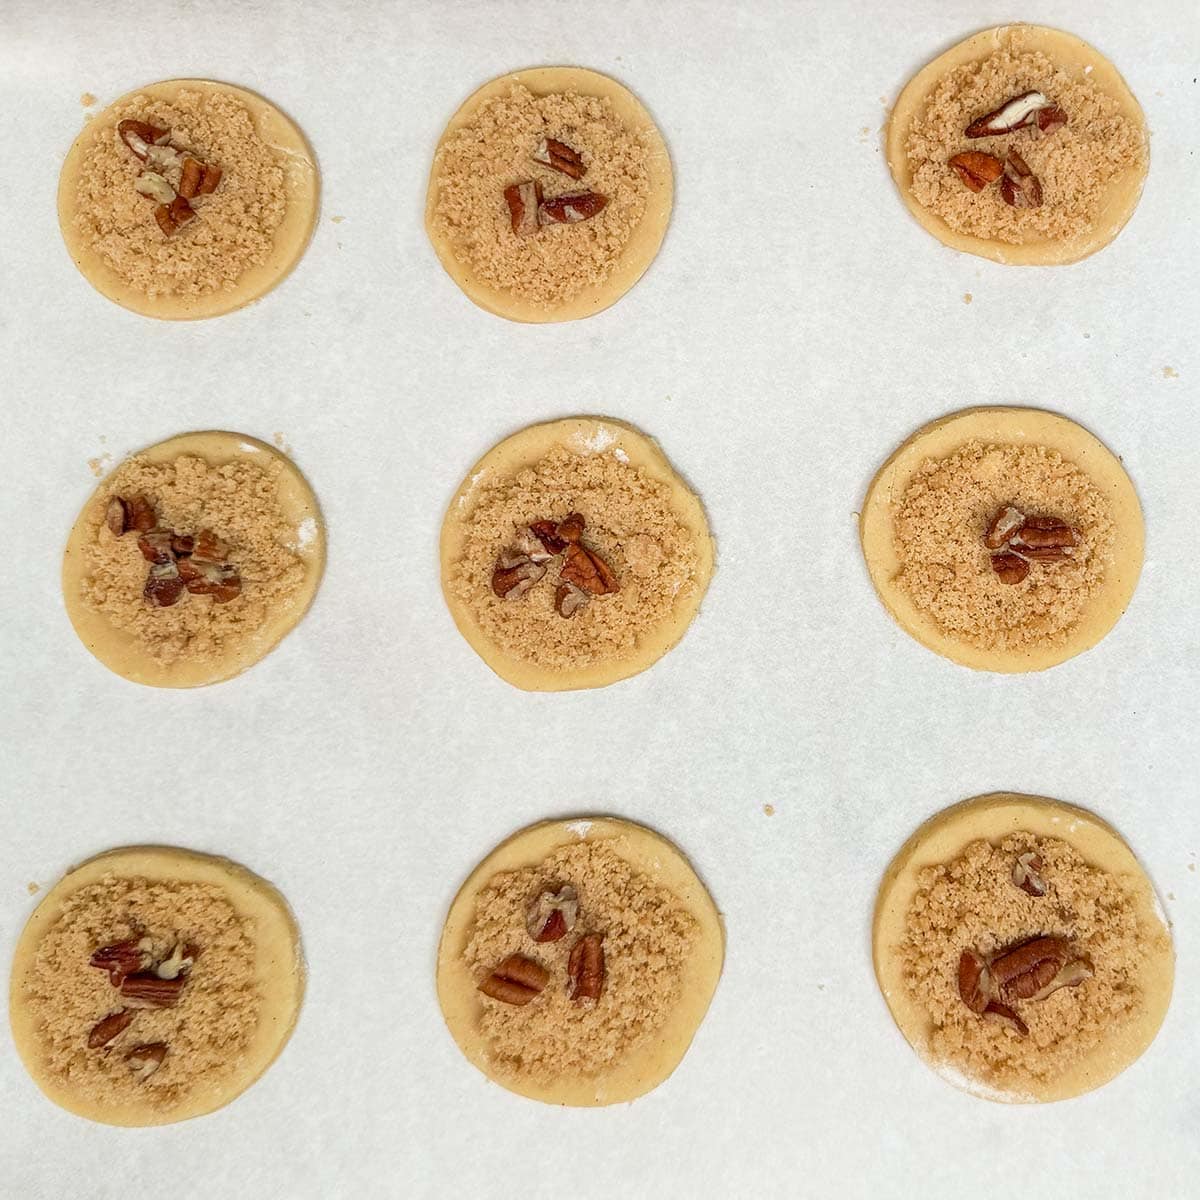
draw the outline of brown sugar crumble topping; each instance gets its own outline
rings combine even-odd
[[[153,463],[139,454],[120,466],[96,499],[90,515],[96,534],[86,549],[87,571],[82,584],[82,601],[118,629],[131,634],[154,660],[167,665],[184,657],[219,660],[232,645],[252,635],[299,597],[306,575],[295,532],[279,505],[278,488],[284,465],[276,460],[263,466],[237,460],[217,467],[188,454],[166,463]]]
[[[232,290],[246,270],[267,262],[287,206],[285,155],[260,138],[252,115],[239,99],[227,93],[183,90],[168,102],[143,95],[131,97],[114,110],[115,123],[94,133],[84,152],[76,190],[75,228],[83,240],[128,287],[151,298],[166,296],[187,297]]]
[[[537,97],[516,83],[508,91],[484,104],[464,127],[451,134],[439,150],[438,191],[433,227],[485,283],[547,308],[607,279],[644,212],[649,191],[648,133],[625,126],[607,100],[568,93]],[[586,177],[589,185],[585,191],[574,185]]]
[[[505,653],[550,669],[568,670],[604,661],[616,661],[636,653],[639,639],[671,615],[680,596],[698,585],[698,559],[693,536],[671,508],[669,487],[611,452],[581,454],[564,445],[511,476],[493,478],[471,495],[471,509],[462,514],[465,536],[461,558],[451,567],[447,584],[469,608],[482,631]]]
[[[633,869],[607,840],[560,846],[538,865],[496,875],[478,897],[474,925],[464,956],[485,998],[480,1020],[495,1061],[512,1074],[546,1082],[568,1075],[589,1075],[610,1066],[659,1031],[680,996],[683,966],[699,934],[696,921],[671,892]]]
[[[1024,35],[1017,32],[1011,48],[995,52],[986,59],[954,68],[940,81],[910,129],[906,145],[914,198],[961,234],[1010,243],[1065,239],[1088,230],[1098,217],[1108,183],[1126,171],[1144,168],[1147,153],[1143,131],[1120,111],[1120,105],[1086,79],[1073,79],[1042,53],[1023,49]]]
[[[60,916],[39,942],[24,999],[37,1013],[47,1069],[69,1081],[73,1091],[100,1103],[122,1104],[148,1093],[165,1110],[187,1101],[197,1091],[217,1087],[248,1048],[259,1012],[251,924],[238,915],[221,889],[208,884],[167,882],[108,875],[67,897]]]
[[[1031,1083],[1051,1080],[1072,1066],[1137,1013],[1142,999],[1138,973],[1162,933],[1143,927],[1130,883],[1086,863],[1074,848],[1060,839],[1013,833],[994,845],[983,840],[969,844],[955,860],[923,868],[907,917],[900,953],[907,991],[927,1012],[931,1023],[930,1048],[936,1061],[988,1086],[1019,1093]]]
[[[1100,587],[1114,551],[1115,528],[1106,499],[1084,472],[1051,449],[1033,445],[989,445],[971,441],[944,459],[924,462],[894,504],[895,547],[901,564],[895,582],[944,632],[972,645],[987,649],[1053,644],[1066,637]]]

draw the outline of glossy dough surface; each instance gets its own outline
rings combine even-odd
[[[707,890],[679,849],[660,835],[644,827],[620,819],[598,817],[545,822],[528,827],[501,844],[474,870],[452,903],[438,948],[437,994],[449,1030],[468,1061],[506,1089],[549,1104],[586,1107],[627,1102],[653,1089],[671,1074],[683,1058],[709,1006],[721,972],[724,955],[724,932],[719,914]],[[681,998],[658,1034],[608,1069],[584,1078],[560,1079],[552,1087],[498,1073],[478,1027],[482,1004],[476,981],[464,963],[464,949],[470,937],[478,895],[496,874],[536,865],[555,849],[578,840],[613,839],[616,853],[638,871],[675,894],[699,924],[699,937],[685,967]]]
[[[474,92],[451,119],[439,142],[438,151],[452,133],[469,123],[480,108],[518,83],[535,96],[572,92],[608,100],[615,114],[631,128],[641,130],[652,145],[648,164],[650,188],[644,216],[621,251],[612,271],[602,282],[549,309],[491,285],[480,278],[436,229],[434,217],[438,201],[440,155],[436,150],[429,181],[425,218],[427,234],[445,270],[475,304],[494,314],[517,322],[540,323],[568,321],[594,315],[613,304],[638,281],[656,256],[667,231],[673,200],[673,174],[668,150],[648,111],[628,89],[608,76],[582,68],[568,67],[531,68],[499,77]]]
[[[86,605],[80,592],[88,568],[86,546],[96,533],[91,511],[108,484],[103,482],[84,507],[70,533],[63,560],[62,581],[65,606],[74,629],[88,650],[112,671],[133,682],[159,687],[184,688],[211,684],[232,677],[259,661],[299,622],[313,600],[325,566],[325,530],[315,495],[297,468],[285,456],[259,440],[233,432],[213,431],[179,435],[140,452],[151,462],[167,463],[182,455],[193,455],[214,466],[235,460],[258,464],[282,462],[278,493],[279,504],[294,533],[293,551],[305,566],[305,583],[290,602],[276,607],[269,620],[216,661],[181,659],[166,665],[149,656],[134,636],[113,626],[103,614]]]
[[[958,804],[932,818],[916,831],[889,866],[880,885],[874,917],[873,960],[878,982],[898,1027],[915,1051],[951,1083],[985,1097],[1006,1102],[1049,1101],[1069,1098],[1102,1086],[1134,1062],[1152,1042],[1165,1016],[1173,987],[1174,961],[1169,932],[1153,887],[1136,858],[1117,832],[1089,811],[1047,798],[997,792]],[[909,995],[896,949],[905,939],[906,918],[924,866],[952,861],[970,842],[982,839],[994,843],[1015,832],[1063,839],[1091,865],[1124,878],[1135,890],[1139,920],[1145,927],[1163,931],[1163,950],[1148,957],[1139,981],[1145,1001],[1140,1012],[1079,1061],[1075,1068],[1044,1087],[1029,1086],[1026,1095],[999,1093],[960,1075],[954,1067],[930,1059],[928,1043],[931,1026],[927,1012]]]
[[[305,976],[298,931],[286,901],[272,885],[237,864],[222,858],[169,847],[144,846],[122,848],[104,853],[73,869],[47,893],[28,921],[16,947],[10,984],[10,1019],[15,1045],[30,1076],[49,1099],[71,1112],[94,1121],[112,1125],[143,1126],[178,1122],[214,1111],[237,1097],[263,1074],[282,1050],[295,1026],[304,992]],[[259,1017],[246,1053],[215,1091],[199,1090],[189,1102],[166,1111],[142,1104],[99,1107],[76,1094],[58,1075],[48,1073],[43,1064],[38,1014],[25,1000],[25,978],[31,969],[40,939],[57,922],[64,901],[73,893],[111,873],[119,876],[214,885],[220,888],[237,912],[252,921],[254,931],[255,975],[260,997]]]
[[[58,191],[58,210],[61,232],[72,260],[89,283],[110,300],[141,315],[165,319],[199,319],[222,315],[258,300],[291,272],[306,249],[316,221],[319,195],[319,177],[314,154],[297,126],[263,97],[233,85],[202,79],[178,79],[152,84],[125,94],[91,120],[73,143],[62,168]],[[150,296],[130,286],[75,229],[76,191],[88,146],[99,135],[113,129],[109,111],[140,95],[170,102],[183,91],[223,93],[235,97],[250,114],[259,137],[282,156],[287,204],[283,221],[274,231],[273,248],[267,261],[243,271],[232,290],[217,289],[197,296]]]
[[[860,515],[860,537],[868,569],[879,598],[900,626],[920,643],[951,660],[978,670],[1021,672],[1039,670],[1056,665],[1094,646],[1108,633],[1128,606],[1136,586],[1143,560],[1144,532],[1141,509],[1134,488],[1119,460],[1089,432],[1064,417],[1040,410],[1017,408],[980,408],[966,410],[932,422],[910,437],[886,462],[870,485]],[[1054,645],[984,649],[950,636],[894,582],[901,564],[895,547],[894,507],[925,460],[944,458],[970,441],[1014,445],[1037,445],[1053,449],[1081,469],[1108,500],[1116,530],[1117,550],[1106,572],[1100,594],[1093,598],[1065,641]]]
[[[940,80],[956,67],[983,60],[1011,43],[1015,34],[1020,34],[1022,50],[1040,51],[1074,79],[1085,79],[1118,103],[1123,114],[1144,128],[1144,112],[1114,65],[1097,50],[1073,35],[1042,26],[1014,25],[987,29],[956,45],[920,70],[904,88],[894,106],[887,130],[885,147],[888,164],[903,200],[919,224],[950,248],[1012,265],[1054,265],[1075,262],[1099,250],[1113,240],[1128,221],[1137,206],[1145,180],[1145,170],[1126,172],[1110,181],[1098,218],[1091,229],[1071,238],[1015,244],[972,236],[954,229],[913,197],[911,172],[905,145],[915,116],[920,113]]]

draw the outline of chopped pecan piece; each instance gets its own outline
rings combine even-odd
[[[507,600],[518,600],[536,585],[546,573],[546,567],[542,564],[527,560],[507,567],[497,564],[492,576],[492,590],[498,596]]]
[[[578,612],[587,606],[590,601],[590,595],[570,582],[561,582],[557,588],[555,594],[555,610],[564,618],[570,619]]]
[[[127,528],[140,533],[149,531],[157,526],[157,519],[153,507],[143,494],[131,497],[127,502],[128,512]]]
[[[195,539],[189,535],[172,534],[171,548],[177,556],[189,556],[192,554]]]
[[[1013,506],[1007,505],[999,509],[985,533],[984,544],[988,549],[996,550],[1005,546],[1027,520],[1022,512]]]
[[[1054,107],[1043,93],[1036,91],[1029,91],[1010,99],[998,108],[974,120],[965,130],[965,137],[976,138],[1003,135],[1033,124],[1040,111]],[[1063,113],[1063,124],[1066,119]]]
[[[219,184],[223,174],[223,170],[220,166],[204,165],[202,177],[198,188],[197,195],[205,195],[213,193]]]
[[[532,523],[529,528],[541,543],[548,556],[552,556],[562,552],[567,542],[560,534],[560,526],[553,521],[541,520]]]
[[[527,927],[532,940],[542,943],[557,941],[573,929],[578,915],[578,897],[576,889],[571,884],[564,884],[557,891],[544,890],[530,907],[527,919]]]
[[[1046,894],[1047,886],[1041,875],[1043,864],[1041,858],[1034,851],[1021,853],[1014,862],[1011,874],[1012,884],[1034,897],[1041,897]]]
[[[169,183],[160,173],[145,171],[140,174],[134,182],[134,188],[140,194],[163,205],[170,205],[176,197],[176,193]]]
[[[992,1002],[987,1005],[982,1014],[984,1018],[1006,1026],[1021,1036],[1027,1036],[1029,1032],[1027,1025],[1011,1007],[998,1002]]]
[[[1053,104],[1039,110],[1036,115],[1036,123],[1039,130],[1044,134],[1049,134],[1064,126],[1068,123],[1067,113],[1058,106]]]
[[[1073,557],[1073,550],[1069,547],[1031,547],[1014,545],[1014,551],[1029,561],[1054,562],[1067,560]]]
[[[138,538],[138,547],[146,561],[155,564],[166,564],[174,561],[173,540],[174,536],[171,530],[157,528],[140,534]]]
[[[183,158],[178,194],[186,199],[191,199],[197,195],[204,172],[204,165],[189,155]]]
[[[1015,585],[1020,583],[1028,576],[1030,569],[1029,563],[1024,559],[1012,553],[1003,553],[991,555],[991,565],[1000,582],[1006,585]]]
[[[603,559],[577,542],[571,541],[566,548],[561,573],[562,580],[594,595],[603,595],[618,592],[619,586],[615,577]]]
[[[599,1000],[605,979],[605,958],[603,948],[603,934],[589,934],[580,938],[572,949],[568,961],[568,975],[571,985],[570,998],[578,1003]]]
[[[215,535],[212,530],[202,529],[194,537],[191,551],[192,557],[216,563],[222,563],[227,560],[229,553],[229,546]]]
[[[585,171],[581,154],[563,142],[550,138],[542,138],[532,155],[533,160],[552,169],[578,180],[584,175]]]
[[[540,202],[538,209],[538,221],[543,225],[579,223],[591,219],[600,213],[607,204],[607,197],[593,191],[560,196]]]
[[[241,593],[241,580],[239,571],[231,565],[213,562],[199,557],[193,552],[191,556],[180,561],[177,567],[179,575],[189,593],[211,595],[216,603],[227,603],[237,598]]]
[[[126,976],[146,969],[151,963],[150,955],[141,942],[132,938],[97,949],[90,957],[89,964],[93,967],[107,971],[112,985],[118,987]]]
[[[132,1023],[136,1014],[132,1009],[120,1009],[100,1020],[91,1030],[88,1037],[88,1048],[96,1049],[108,1046],[114,1040]]]
[[[182,943],[176,943],[169,956],[154,968],[154,974],[161,979],[172,980],[189,972],[194,962],[194,956],[191,952],[193,948],[189,945]]]
[[[558,537],[562,540],[564,549],[566,543],[576,543],[580,542],[585,525],[585,520],[581,513],[573,512],[566,517],[557,527]]]
[[[948,165],[957,173],[964,184],[972,191],[978,193],[1001,176],[1003,172],[1003,163],[992,155],[975,151],[970,151],[954,155],[948,161]]]
[[[130,527],[130,509],[128,503],[119,496],[113,496],[109,501],[105,511],[105,524],[114,536],[121,537]]]
[[[991,976],[986,960],[972,949],[962,950],[958,966],[957,979],[960,996],[968,1008],[976,1014],[982,1014],[991,1000]]]
[[[145,972],[128,976],[121,982],[120,995],[133,1003],[133,1007],[159,1008],[172,1007],[177,1003],[186,981],[185,977],[180,975],[170,979],[163,979],[153,972]]]
[[[505,188],[504,196],[510,211],[511,224],[513,233],[519,236],[526,236],[536,233],[539,228],[539,214],[542,197],[541,185],[535,181],[524,181]]]
[[[1009,205],[1018,208],[1035,208],[1041,206],[1043,199],[1042,187],[1038,178],[1032,172],[1019,153],[1014,149],[1010,149],[1004,167],[1004,172],[1000,182],[1001,198]]]
[[[167,1045],[160,1042],[140,1045],[131,1050],[126,1056],[126,1060],[139,1082],[143,1082],[151,1076],[162,1065],[167,1053]]]
[[[117,127],[118,135],[132,153],[143,162],[147,159],[150,147],[166,136],[169,132],[145,122],[127,119],[120,122]]]
[[[538,963],[521,955],[513,954],[503,960],[479,986],[479,990],[492,998],[508,1004],[525,1005],[544,989],[549,979],[549,972]]]
[[[184,580],[180,576],[178,565],[174,561],[161,564],[152,564],[143,591],[144,599],[154,607],[171,607],[182,598],[185,588]]]
[[[195,213],[187,199],[182,196],[177,195],[170,205],[159,205],[154,212],[155,219],[165,235],[171,236],[180,228],[194,218]]]

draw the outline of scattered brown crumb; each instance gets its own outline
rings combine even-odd
[[[41,891],[40,886],[36,881],[32,881],[27,884],[27,891],[29,895],[33,895]]]
[[[80,97],[80,104],[84,107],[90,107],[96,104],[97,99],[91,92],[83,92]]]
[[[1114,553],[1115,529],[1106,499],[1083,471],[1056,452],[1041,446],[987,445],[973,440],[942,460],[927,460],[911,479],[895,510],[895,544],[901,565],[895,581],[920,609],[934,619],[944,632],[978,648],[989,649],[1062,643],[1102,583]],[[1054,564],[1035,563],[1026,581],[1012,586],[999,582],[981,537],[998,508],[1009,503],[1027,514],[1059,516],[1078,531],[1081,540],[1072,559]]]
[[[539,866],[498,874],[478,896],[474,928],[465,951],[466,964],[474,976],[482,980],[498,962],[514,952],[533,959],[550,971],[550,983],[531,1003],[519,1008],[484,998],[481,1025],[495,1061],[510,1073],[548,1082],[566,1075],[587,1075],[612,1065],[660,1029],[678,998],[683,967],[698,935],[698,923],[671,892],[633,869],[606,840],[573,843],[556,849]],[[534,943],[526,930],[527,905],[542,891],[561,882],[572,882],[579,894],[579,917],[575,930],[555,943]],[[595,1005],[573,1003],[567,994],[567,960],[576,939],[584,933],[603,933],[606,977],[602,995]]]
[[[276,460],[264,468],[242,461],[215,467],[194,456],[183,455],[168,463],[154,464],[138,454],[119,466],[90,505],[89,519],[96,532],[88,551],[88,573],[83,582],[83,602],[105,616],[114,627],[134,635],[145,652],[158,662],[167,665],[182,658],[217,661],[225,657],[231,647],[252,635],[298,594],[306,575],[302,561],[292,548],[294,532],[278,504],[278,481],[285,464]],[[153,608],[142,598],[147,566],[134,536],[115,537],[103,522],[104,511],[111,496],[144,494],[154,507],[161,526],[189,534],[208,527],[230,547],[229,562],[238,569],[243,585],[241,596],[220,605],[207,595],[193,595],[170,608]]]
[[[548,669],[565,670],[627,658],[635,652],[640,639],[670,616],[679,601],[697,585],[698,559],[693,536],[670,507],[670,488],[610,452],[580,453],[562,445],[514,476],[494,478],[476,494],[472,510],[461,514],[467,536],[462,555],[451,571],[450,587],[474,615],[484,633],[505,653]],[[519,600],[503,600],[492,592],[491,581],[498,554],[513,541],[518,529],[538,520],[560,521],[575,510],[586,518],[585,543],[606,561],[619,582],[620,592],[596,598],[569,621],[559,616],[553,604],[562,561],[553,559],[544,578]]]
[[[994,846],[983,840],[970,843],[953,862],[924,868],[907,918],[906,935],[900,949],[906,987],[931,1018],[930,1050],[935,1058],[990,1086],[1018,1092],[1059,1075],[1137,1013],[1141,1002],[1140,970],[1165,935],[1160,929],[1141,926],[1133,893],[1125,881],[1090,865],[1065,841],[1014,832]],[[1025,1038],[968,1011],[958,992],[957,965],[961,952],[970,947],[985,956],[1043,934],[1068,938],[1079,956],[1091,962],[1095,975],[1076,988],[1062,988],[1042,1002],[1018,1002],[1017,1007],[1030,1032]],[[1033,898],[1013,885],[1011,875],[1016,855],[1032,850],[1040,856],[1048,891],[1045,897]]]
[[[111,454],[105,453],[88,460],[88,466],[94,477],[99,478],[103,476],[107,462],[111,461]]]
[[[606,279],[644,213],[650,184],[647,166],[650,131],[627,128],[616,116],[607,100],[568,93],[537,97],[515,84],[508,93],[485,104],[467,125],[451,135],[437,153],[438,195],[434,224],[438,233],[485,283],[548,308]],[[546,227],[528,238],[514,234],[503,189],[530,178],[541,181],[546,200],[583,189],[604,194],[609,203],[597,217],[581,223]],[[561,140],[582,153],[587,174],[580,182],[530,162],[531,151],[544,136]]]
[[[973,296],[971,292],[967,292],[963,294],[963,303],[968,305],[973,302]]]
[[[1162,369],[1163,378],[1178,378],[1179,376],[1177,371],[1172,366],[1164,366]]]
[[[773,816],[776,810],[772,804],[767,803],[762,806],[764,814],[768,816]]]
[[[96,1102],[118,1104],[151,1093],[156,1103],[167,1109],[183,1102],[198,1091],[214,1089],[236,1066],[249,1044],[257,1020],[260,999],[255,982],[253,944],[249,922],[239,916],[221,889],[207,884],[153,881],[109,875],[72,893],[63,903],[62,915],[47,931],[37,948],[23,1000],[37,1014],[46,1070],[69,1079],[73,1092]],[[89,966],[89,957],[99,947],[142,936],[152,938],[156,961],[167,958],[175,944],[192,943],[200,949],[175,1008],[139,1009],[132,1023],[105,1052],[87,1048],[87,1035],[99,1020],[123,1006],[105,971]],[[124,1055],[136,1045],[164,1041],[169,1050],[161,1068],[142,1083],[132,1076]]]
[[[183,91],[170,102],[137,95],[110,110],[91,136],[77,188],[75,226],[85,241],[128,286],[148,296],[197,296],[234,289],[244,272],[267,261],[286,208],[284,154],[259,138],[251,114],[236,97],[223,93]],[[182,231],[166,238],[154,219],[154,206],[132,186],[145,167],[118,138],[116,124],[126,118],[143,120],[172,131],[172,142],[206,163],[221,166],[223,173],[218,189],[195,206],[197,215]]]
[[[1097,218],[1109,182],[1129,170],[1144,170],[1147,154],[1143,129],[1121,113],[1119,104],[1086,80],[1073,80],[1043,53],[1021,50],[1025,35],[1014,33],[1012,49],[1000,50],[985,59],[955,68],[940,81],[913,122],[906,144],[914,198],[961,234],[1010,243],[1065,239],[1090,229]],[[966,188],[946,165],[949,157],[968,148],[1004,159],[1010,149],[1016,149],[1041,182],[1045,199],[1041,207],[1021,210],[1005,204],[995,186],[977,194]],[[1046,136],[1032,127],[994,138],[966,139],[963,132],[969,122],[1028,90],[1039,90],[1068,113],[1069,124]]]
[[[335,215],[330,218],[331,222],[335,224],[339,224],[343,222],[346,218],[341,215]]]

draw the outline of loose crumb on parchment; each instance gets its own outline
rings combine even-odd
[[[679,998],[683,968],[699,934],[698,922],[673,893],[631,867],[607,839],[570,844],[557,849],[537,866],[497,874],[478,896],[473,929],[465,950],[466,967],[480,981],[506,956],[517,953],[537,960],[550,972],[550,982],[529,1004],[517,1007],[484,997],[481,1029],[491,1048],[493,1060],[511,1074],[546,1083],[568,1076],[590,1075],[616,1063],[659,1031]],[[534,943],[526,930],[527,909],[542,891],[569,882],[577,888],[580,915],[574,932],[554,943]],[[576,1004],[568,995],[567,961],[574,942],[584,933],[602,933],[606,974],[603,992],[595,1004]]]
[[[1148,153],[1142,128],[1120,112],[1120,105],[1086,79],[1074,80],[1042,52],[1022,50],[1025,34],[1014,30],[1011,49],[999,50],[985,59],[954,68],[942,78],[913,122],[904,147],[912,174],[911,195],[958,232],[983,239],[1012,243],[1065,239],[1089,230],[1097,220],[1108,183],[1128,170],[1144,170]],[[1039,208],[1019,209],[1004,203],[996,186],[974,194],[946,164],[950,156],[968,150],[982,151],[1003,160],[1010,149],[1016,149],[1042,184],[1044,202]],[[1030,89],[1040,91],[1068,113],[1068,124],[1046,136],[1033,127],[999,137],[968,139],[963,134],[967,124]]]
[[[537,97],[516,83],[506,93],[485,103],[465,126],[449,135],[437,152],[437,198],[433,225],[459,258],[485,283],[548,309],[607,279],[644,212],[649,191],[648,156],[652,131],[632,129],[619,120],[607,99],[564,93]],[[608,204],[595,218],[581,223],[546,226],[533,236],[516,236],[503,192],[509,185],[531,179],[541,181],[546,199],[582,191],[597,191],[608,198]],[[530,161],[533,149],[545,136],[562,141],[582,153],[586,175],[578,181]]]
[[[899,949],[906,989],[932,1020],[929,1046],[933,1059],[993,1087],[1018,1093],[1059,1076],[1132,1018],[1142,1006],[1141,969],[1167,935],[1158,927],[1148,928],[1141,922],[1130,881],[1089,865],[1067,841],[1014,832],[995,845],[983,840],[970,843],[954,861],[922,869]],[[962,950],[970,948],[986,956],[1038,936],[1059,936],[1070,940],[1077,954],[1091,963],[1094,975],[1077,987],[1062,988],[1041,1002],[1018,1002],[1019,1014],[1030,1030],[1027,1038],[976,1015],[964,1005],[957,987],[957,965]],[[1039,855],[1048,890],[1044,897],[1031,897],[1013,884],[1011,874],[1016,856],[1029,850]]]
[[[694,535],[680,520],[670,504],[670,488],[610,451],[581,453],[560,445],[535,464],[507,477],[493,477],[473,495],[470,510],[459,513],[466,535],[461,555],[450,571],[450,588],[474,616],[481,630],[507,655],[553,670],[569,670],[604,662],[619,661],[635,653],[640,639],[672,615],[681,593],[685,594],[698,585],[699,563]],[[513,542],[519,528],[539,520],[560,521],[576,510],[585,517],[584,543],[606,561],[621,585],[618,593],[597,597],[571,619],[563,619],[554,608],[554,595],[559,582],[560,562],[553,559],[544,578],[530,592],[515,601],[498,598],[490,586],[498,554]]]
[[[166,1110],[185,1102],[198,1091],[219,1088],[223,1079],[239,1067],[258,1020],[261,999],[255,979],[252,923],[238,915],[222,889],[209,884],[155,881],[109,874],[65,898],[61,914],[38,943],[30,976],[18,1000],[36,1014],[45,1068],[83,1099],[114,1105],[149,1098]],[[87,1048],[88,1034],[101,1019],[123,1006],[106,972],[88,965],[94,950],[128,939],[151,938],[155,961],[165,960],[177,944],[192,943],[199,951],[177,1004],[169,1008],[139,1009],[131,1025],[105,1051]],[[133,1047],[163,1041],[169,1048],[161,1067],[143,1082],[134,1076],[124,1058]]]
[[[895,582],[944,632],[968,644],[984,649],[1061,645],[1101,585],[1114,556],[1115,528],[1107,500],[1085,473],[1054,450],[1034,445],[988,445],[972,440],[947,457],[923,463],[895,504],[894,535],[900,566]],[[1071,559],[1057,563],[1035,563],[1025,581],[1012,586],[999,582],[982,537],[998,508],[1011,504],[1027,514],[1060,517],[1077,530],[1081,541]]]

